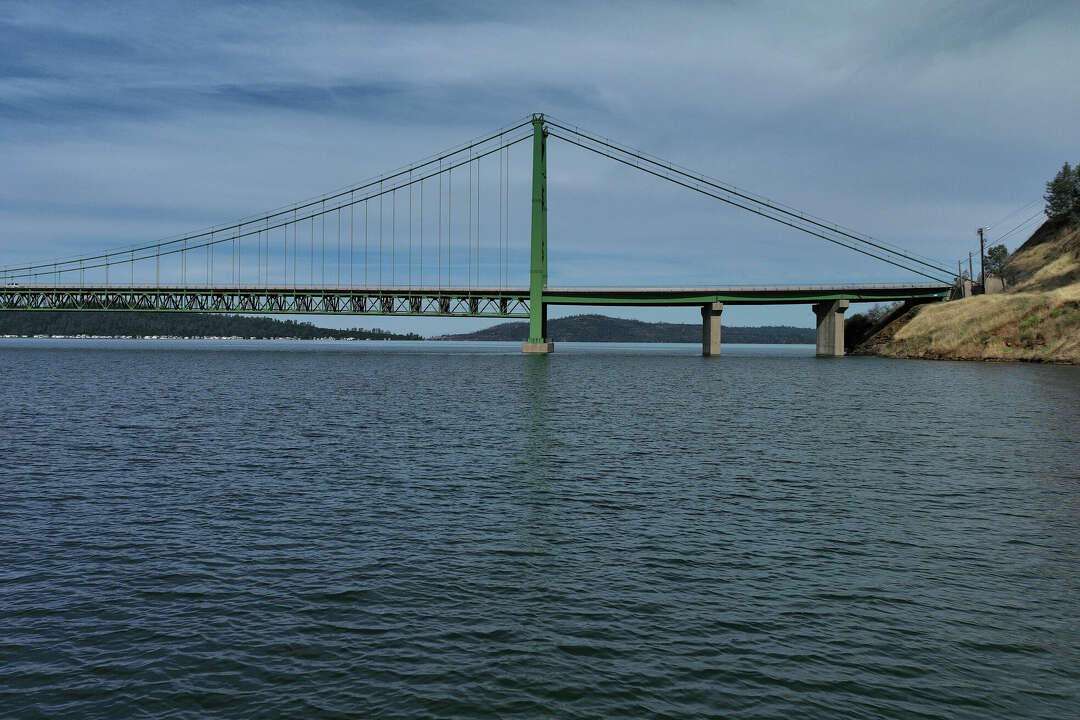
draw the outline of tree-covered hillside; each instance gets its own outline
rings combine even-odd
[[[702,329],[700,324],[652,323],[593,314],[548,320],[548,337],[557,342],[674,342],[678,343],[701,342]],[[786,326],[742,327],[725,326],[721,332],[724,343],[799,344],[813,344],[815,340],[815,329]],[[448,340],[522,341],[528,336],[528,322],[513,322],[500,324],[473,333],[443,336],[437,339]]]
[[[5,311],[0,313],[0,335],[39,335],[148,336],[277,338],[387,339],[418,340],[423,339],[420,335],[394,333],[377,328],[369,330],[358,328],[340,330],[317,327],[311,323],[269,318],[199,313],[134,312]]]

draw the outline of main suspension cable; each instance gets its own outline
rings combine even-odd
[[[506,136],[530,125],[529,118],[520,122],[418,162],[412,165],[339,191],[334,191],[324,196],[237,221],[227,225],[218,226],[151,243],[114,249],[88,256],[61,258],[39,263],[6,267],[1,269],[5,277],[30,277],[42,274],[39,270],[56,266],[60,272],[69,272],[78,269],[78,264],[83,263],[86,269],[115,264],[114,256],[171,248],[162,254],[176,252],[176,246],[182,244],[188,249],[206,248],[207,242],[190,243],[221,233],[238,232],[242,238],[254,232],[243,233],[244,228],[257,223],[272,224],[276,228],[288,223],[278,223],[276,219],[295,213],[301,213],[318,207],[329,213],[363,200],[353,200],[356,193],[397,180],[388,193],[455,167],[469,161],[453,161],[446,165],[442,163],[496,140],[500,143],[493,149],[485,148],[480,155],[470,155],[473,160],[504,149]],[[531,137],[531,127],[528,132],[512,138],[509,142],[516,143]],[[341,199],[339,204],[325,210],[326,203]],[[322,214],[322,212],[312,212],[300,220]],[[84,263],[100,260],[107,262],[90,265]],[[437,164],[439,169],[432,173],[429,169]],[[426,170],[414,178],[413,173]],[[137,260],[151,256],[140,256]]]
[[[743,191],[721,183],[702,174],[686,170],[672,163],[651,157],[641,152],[589,134],[577,129],[547,118],[549,126],[558,128],[586,142],[595,144],[692,181],[755,204],[775,213],[781,214],[799,222],[806,223],[864,244],[933,270],[952,276],[952,271],[924,258],[916,257],[913,253],[892,248],[881,242],[851,232],[834,223],[830,223],[774,202],[755,197]],[[652,172],[638,164],[634,163],[549,131],[552,136],[574,144],[672,182],[677,182],[674,178],[661,172]],[[724,198],[718,198],[743,209],[752,210],[744,205]],[[763,213],[756,213],[777,221],[774,216]],[[697,189],[682,182],[676,184]]]
[[[732,200],[716,193],[680,180],[666,176],[657,171],[639,166],[615,155],[579,142],[567,137],[549,131],[549,135],[569,143],[650,174],[673,183],[700,193],[766,218],[868,256],[939,282],[952,282],[952,280],[944,280],[893,260],[841,241],[809,228],[800,226],[788,220],[771,215],[763,211]],[[944,271],[951,276],[951,272]]]

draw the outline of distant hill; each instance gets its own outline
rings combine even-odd
[[[548,337],[557,342],[646,342],[701,343],[702,329],[700,324],[653,323],[594,314],[588,314],[548,320]],[[812,344],[816,341],[814,329],[784,326],[743,327],[723,326],[722,337],[724,343],[797,344]],[[528,322],[509,322],[471,333],[442,336],[434,339],[460,341],[524,341],[528,335]]]
[[[269,318],[202,313],[31,311],[2,311],[0,315],[0,335],[18,335],[22,336],[43,335],[127,337],[161,336],[178,337],[235,337],[265,339],[282,338],[312,339],[316,338],[398,340],[422,340],[420,335],[394,333],[377,328],[369,330],[360,328],[346,329],[319,328],[311,323]]]

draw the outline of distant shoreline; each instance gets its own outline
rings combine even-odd
[[[312,323],[261,317],[196,313],[135,312],[0,311],[0,337],[75,339],[192,339],[373,340],[456,341],[492,341],[521,342],[528,337],[528,323],[519,321],[499,323],[482,330],[470,333],[424,336],[375,328],[334,329],[316,326]],[[616,343],[700,343],[701,327],[699,323],[655,323],[591,314],[551,319],[548,325],[549,338],[555,342]],[[723,327],[723,344],[812,344],[815,340],[815,329],[787,326],[738,327]]]
[[[204,336],[194,335],[188,336],[174,335],[101,335],[79,334],[72,335],[58,334],[7,334],[0,335],[0,339],[83,339],[94,340],[115,339],[138,340],[258,340],[266,341],[271,340],[304,341],[338,341],[361,342],[373,341],[380,342],[407,342],[428,341],[428,338],[414,338],[402,339],[398,338],[382,339],[346,337],[342,338],[328,337],[297,337],[283,336],[267,337],[245,336]]]
[[[297,341],[301,342],[324,341],[361,342],[415,342],[438,343],[451,342],[474,343],[504,343],[513,345],[520,341],[513,340],[473,339],[457,339],[448,337],[377,339],[373,338],[293,337],[205,336],[129,335],[90,335],[84,334],[72,335],[50,334],[18,335],[5,334],[0,336],[0,340],[27,339],[52,340],[142,340],[259,341]],[[640,340],[611,340],[593,341],[565,340],[558,343],[577,344],[632,344],[653,345],[664,344],[697,345],[694,341]],[[813,346],[814,343],[732,341],[723,343],[727,345],[744,345]]]
[[[548,339],[556,343],[563,342],[701,343],[701,323],[681,323],[651,322],[593,314],[584,314],[550,319],[547,326]],[[814,344],[816,340],[816,329],[790,326],[724,326],[721,339],[727,344]],[[444,335],[432,338],[436,340],[465,341],[525,341],[529,332],[527,322],[513,321],[497,324],[476,332]]]
[[[153,312],[67,311],[14,311],[0,311],[0,337],[46,338],[151,339],[277,339],[421,340],[425,338],[415,333],[401,333],[377,328],[331,328],[319,327],[310,322],[277,319],[267,316],[256,317],[222,314]]]

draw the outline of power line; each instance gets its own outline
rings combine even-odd
[[[1041,209],[1040,211],[1031,216],[1007,232],[999,236],[990,242],[999,243],[1003,240],[1038,218],[1044,215],[1044,213]]]
[[[1017,208],[998,220],[985,226],[986,228],[995,227],[1021,212],[1042,201],[1042,199],[1038,198],[1031,201],[1022,206]]]

